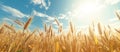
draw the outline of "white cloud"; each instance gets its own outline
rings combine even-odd
[[[70,19],[70,16],[71,18],[73,14],[69,11],[70,12],[68,12],[65,14],[59,14],[58,19],[62,20],[66,20]]]
[[[116,14],[116,13],[115,14],[115,17],[108,20],[112,22],[115,21],[119,21],[119,19],[117,15]],[[119,10],[114,11],[117,12],[119,14],[120,14],[120,10]]]
[[[8,18],[3,18],[4,21],[8,21],[12,22],[14,21]]]
[[[53,27],[58,28],[60,27],[58,26],[56,21],[53,21],[52,23]],[[63,23],[58,22],[60,23],[60,26],[63,26]]]
[[[58,19],[65,19],[66,15],[62,14],[61,13],[59,18],[58,16]]]
[[[56,25],[58,24],[54,21],[53,24]]]
[[[25,17],[29,17],[28,16],[24,14],[20,11],[16,9],[9,6],[1,5],[0,5],[2,10],[11,14],[12,16],[21,18]]]
[[[113,27],[116,28],[120,28],[119,25],[120,27],[120,22],[118,21],[115,22],[110,24],[112,28]]]
[[[45,23],[50,23],[51,24],[54,20],[55,17],[50,16],[46,14],[39,12],[38,12],[35,10],[33,10],[33,14],[34,16],[43,17],[47,19],[46,21],[45,19]]]
[[[32,4],[33,3],[36,5],[40,5],[40,8],[45,7],[46,11],[48,9],[51,4],[50,0],[47,0],[47,3],[46,0],[32,0]]]
[[[112,5],[116,4],[120,2],[120,0],[96,0],[97,3],[102,4]]]
[[[52,17],[46,14],[39,12],[38,12],[35,10],[33,10],[33,15],[36,16],[43,17],[47,17],[48,20],[54,20],[54,17]]]
[[[4,21],[10,24],[15,24],[15,22],[11,19],[6,17],[2,19]]]
[[[45,23],[48,23],[50,21],[46,20],[45,19]]]
[[[105,0],[106,5],[107,4],[111,4],[112,5],[116,4],[120,2],[120,0]]]
[[[118,20],[117,16],[116,18],[109,19],[109,21],[114,22],[112,21],[117,21]]]
[[[47,18],[49,21],[53,21],[54,19],[54,17],[49,17]]]
[[[34,10],[33,11],[33,15],[41,17],[50,17],[48,15],[38,12]]]

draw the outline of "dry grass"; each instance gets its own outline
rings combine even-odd
[[[102,28],[101,23],[98,23],[98,25],[90,25],[86,30],[86,31],[85,31],[83,30],[79,31],[81,32],[76,33],[75,31],[76,31],[73,27],[72,23],[70,21],[70,30],[67,32],[61,32],[59,29],[63,29],[62,28],[59,23],[57,19],[54,20],[57,22],[57,23],[59,27],[58,30],[59,31],[60,31],[58,34],[56,33],[54,33],[52,26],[48,26],[50,27],[48,29],[46,24],[44,25],[45,27],[45,31],[38,31],[36,28],[33,32],[27,31],[23,33],[22,30],[26,30],[28,27],[28,26],[32,20],[32,16],[31,18],[29,18],[27,22],[25,24],[23,28],[25,28],[20,30],[15,30],[15,27],[13,26],[11,26],[7,24],[2,24],[0,27],[0,51],[3,52],[119,52],[120,50],[120,30],[116,29],[110,29],[113,27],[107,26],[103,26]],[[97,29],[99,33],[96,33],[94,26],[95,26],[99,27]],[[88,32],[87,34],[86,32],[87,31]],[[24,37],[23,35],[24,33]]]

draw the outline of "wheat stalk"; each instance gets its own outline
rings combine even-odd
[[[58,27],[58,32],[60,32],[61,34],[62,30],[62,25],[60,25],[60,23],[56,18],[55,21],[57,24],[59,28]]]
[[[117,12],[115,12],[115,13],[119,20],[120,20],[120,14]]]
[[[25,23],[23,23],[19,20],[14,20],[14,22],[21,26],[25,25],[23,24]]]
[[[70,22],[70,29],[73,34],[74,29],[73,28],[72,22]]]
[[[56,22],[59,27],[60,25],[60,24],[58,20],[56,18],[55,21]]]
[[[47,30],[47,26],[48,25],[44,24],[44,29],[46,33]]]
[[[102,31],[100,21],[98,24],[98,30],[99,34],[102,34]]]
[[[6,24],[4,24],[4,26],[14,32],[15,32],[15,29],[12,27]]]
[[[24,30],[26,30],[32,21],[33,17],[33,16],[29,18],[27,22],[26,22],[24,26]]]
[[[120,31],[116,29],[114,30],[119,33],[120,33]]]
[[[50,33],[52,29],[52,26],[50,24],[48,31],[48,33]]]
[[[60,25],[58,31],[59,32],[61,33],[62,31],[62,25]]]
[[[25,39],[24,43],[27,42],[30,37],[32,37],[33,34],[34,36],[34,33],[38,30],[36,29]]]

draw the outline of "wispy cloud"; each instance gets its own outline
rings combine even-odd
[[[109,21],[113,22],[114,21],[118,21],[119,20],[120,10],[116,10],[115,13],[116,11],[115,16],[116,17],[109,19]]]
[[[3,18],[4,21],[8,21],[13,23],[13,20],[12,20],[8,18]]]
[[[1,9],[6,12],[10,13],[12,16],[21,18],[26,17],[28,16],[24,14],[20,11],[16,9],[9,6],[4,5],[0,5]]]
[[[50,16],[46,14],[39,12],[38,12],[35,10],[33,10],[32,14],[35,16],[46,18],[45,23],[52,23],[53,22],[55,17]]]
[[[46,0],[32,0],[32,4],[33,3],[36,5],[40,5],[40,9],[41,8],[43,7],[47,10],[51,4],[50,0],[47,0],[47,3]]]
[[[115,22],[110,24],[112,26],[110,27],[119,28],[120,24],[120,22],[118,21]]]
[[[117,18],[113,18],[109,19],[110,22],[117,21],[119,19]]]
[[[55,21],[51,24],[56,25],[57,25],[57,23]]]
[[[38,12],[35,10],[33,10],[33,15],[36,16],[41,17],[45,17],[49,20],[54,20],[54,17],[52,17],[46,14],[39,12]]]
[[[38,12],[35,10],[33,10],[33,15],[41,17],[51,17],[47,15],[40,12]]]
[[[54,19],[54,17],[48,17],[47,19],[51,21],[55,20]]]
[[[65,19],[66,15],[63,14],[59,14],[61,15],[57,18],[60,19]]]
[[[56,21],[53,21],[52,24],[54,28],[59,28],[59,26],[58,26]],[[59,22],[61,27],[62,25],[63,27],[63,23],[61,22]]]
[[[70,16],[71,18],[73,14],[69,11],[70,12],[68,12],[65,14],[59,14],[58,19],[61,20],[69,20],[70,18]]]
[[[16,20],[9,18],[5,17],[1,19],[6,22],[6,23],[10,25],[14,25],[14,27],[18,28],[22,28],[22,26],[21,26],[14,21]],[[31,26],[33,26],[32,24]]]
[[[15,22],[11,19],[6,17],[2,19],[4,21],[8,23],[9,24],[15,24]]]
[[[108,4],[112,5],[116,4],[120,2],[120,0],[105,0],[105,3]]]

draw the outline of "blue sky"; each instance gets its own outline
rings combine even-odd
[[[100,21],[105,24],[109,24],[118,25],[116,24],[120,22],[117,19],[117,18],[114,13],[116,12],[114,11],[118,11],[119,13],[120,6],[119,8],[120,4],[120,0],[0,0],[0,22],[1,24],[4,20],[5,21],[11,24],[13,23],[13,24],[15,23],[11,21],[17,19],[21,19],[20,20],[25,22],[29,17],[30,16],[34,15],[34,18],[32,23],[30,27],[32,29],[37,28],[35,27],[40,27],[38,28],[43,29],[43,23],[46,23],[49,27],[50,23],[53,27],[53,28],[57,28],[57,25],[55,21],[54,20],[56,17],[59,20],[61,25],[63,25],[63,27],[65,30],[68,26],[69,21],[72,21],[74,25],[78,28],[89,25],[92,20],[96,20]]]

